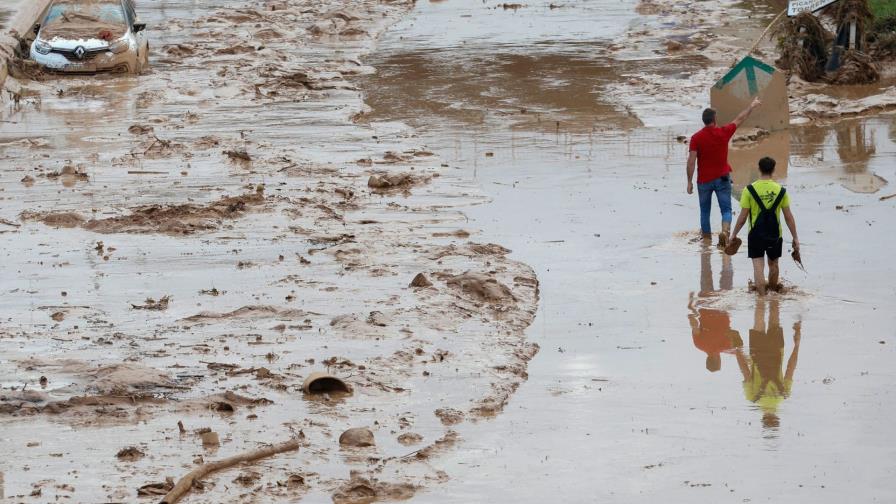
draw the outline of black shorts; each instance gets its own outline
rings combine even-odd
[[[766,254],[770,260],[777,260],[782,256],[783,242],[783,238],[779,238],[777,241],[769,242],[761,240],[748,236],[748,257],[752,259],[755,258],[763,258]]]

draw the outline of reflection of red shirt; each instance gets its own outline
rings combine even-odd
[[[690,151],[697,153],[697,183],[703,183],[710,182],[731,172],[731,168],[728,162],[728,149],[729,141],[738,127],[732,123],[721,127],[707,126],[693,135],[690,141]]]
[[[734,345],[730,333],[730,320],[728,314],[723,311],[707,309],[699,309],[699,331],[693,334],[693,340],[694,344],[697,348],[710,355],[722,353],[733,349]]]

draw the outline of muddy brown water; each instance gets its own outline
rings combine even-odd
[[[449,478],[432,460],[456,444],[456,436],[435,411],[458,411],[471,421],[498,413],[524,375],[526,361],[536,352],[521,335],[536,306],[537,285],[527,265],[506,259],[502,248],[482,243],[460,210],[483,200],[477,187],[440,177],[443,163],[411,136],[352,123],[363,105],[351,77],[373,70],[358,60],[372,48],[373,37],[405,13],[410,3],[293,1],[263,3],[168,1],[148,3],[141,12],[152,41],[152,70],[145,76],[54,77],[22,81],[22,99],[10,105],[0,126],[3,327],[0,331],[0,467],[5,495],[21,501],[134,502],[141,486],[180,477],[193,466],[295,437],[304,438],[299,452],[262,461],[255,476],[237,468],[206,479],[204,488],[183,502],[322,502],[357,491],[394,499]],[[350,397],[304,397],[301,382],[312,372],[326,370],[347,381],[354,391]],[[377,444],[363,449],[339,448],[339,434],[353,427],[369,427]],[[367,179],[392,173],[409,182],[394,190],[370,190]],[[208,428],[219,434],[221,447],[204,447],[198,432]],[[120,461],[115,454],[131,445],[146,456]],[[408,287],[419,272],[431,278],[431,288]]]
[[[674,140],[697,129],[699,108],[686,113],[674,103],[650,103],[655,116],[638,115],[636,122],[670,127],[635,126],[624,102],[607,100],[600,91],[616,77],[612,69],[637,67],[638,62],[615,62],[603,49],[634,22],[625,4],[585,3],[555,12],[539,1],[511,13],[449,1],[419,4],[414,15],[388,32],[369,61],[379,70],[364,86],[372,125],[398,120],[411,123],[430,148],[456,168],[454,176],[482,186],[491,202],[467,210],[476,225],[513,250],[512,256],[536,268],[542,295],[536,320],[526,334],[543,348],[529,366],[529,376],[503,414],[487,425],[459,426],[464,448],[451,455],[455,478],[431,497],[434,502],[500,501],[505,502],[886,502],[896,498],[892,477],[896,431],[887,425],[896,408],[891,392],[896,296],[896,270],[886,251],[895,245],[890,222],[896,198],[880,200],[896,191],[896,117],[890,115],[794,128],[732,152],[737,192],[757,175],[754,161],[767,153],[779,157],[783,182],[791,192],[807,274],[784,257],[783,276],[791,291],[760,300],[746,288],[753,271],[743,251],[732,259],[699,239],[697,201],[684,193],[686,146]],[[586,44],[560,42],[579,24],[590,22],[606,31]],[[534,37],[508,40],[497,26],[537,27]],[[528,60],[525,71],[507,71],[510,60]],[[753,379],[770,375],[771,388],[760,388]],[[560,73],[579,76],[574,83],[557,78]]]
[[[374,2],[287,2],[282,19],[253,3],[153,1],[141,13],[154,36],[153,73],[142,77],[57,79],[25,85],[34,91],[0,123],[2,200],[3,240],[0,393],[37,391],[59,401],[104,389],[112,404],[59,413],[0,417],[0,492],[22,501],[134,501],[137,487],[183,474],[199,461],[225,457],[302,431],[307,438],[298,454],[220,473],[184,502],[326,502],[351,492],[360,477],[379,479],[353,490],[424,502],[628,502],[893,500],[891,402],[894,266],[876,253],[894,247],[886,219],[896,200],[878,200],[893,191],[894,116],[790,130],[740,154],[745,160],[766,149],[789,154],[786,173],[802,235],[807,275],[784,263],[790,292],[759,304],[746,290],[748,266],[742,254],[730,261],[696,240],[696,202],[682,191],[685,147],[674,138],[693,132],[689,108],[640,95],[624,100],[607,90],[642,70],[681,84],[707,67],[706,58],[657,54],[657,41],[641,41],[622,57],[612,48],[631,29],[671,30],[662,16],[638,17],[635,2],[531,3],[514,10],[492,2],[417,2],[414,13],[386,34],[374,55],[368,36],[307,38],[302,31],[342,7],[362,9],[357,27],[375,34],[404,13]],[[221,198],[250,194],[264,184],[265,204],[220,220],[201,220],[211,227],[187,236],[167,232],[93,234],[89,226],[57,229],[20,217],[21,211],[79,213],[86,219],[116,219],[151,205],[192,205],[203,217]],[[518,306],[492,311],[448,286],[467,271],[491,272],[519,298]],[[750,395],[740,370],[784,373],[795,348],[793,325],[800,320],[800,343],[787,398]],[[302,378],[326,366],[353,385],[351,397],[302,398]],[[372,193],[365,182],[377,170],[441,175],[406,192]],[[363,425],[372,428],[378,446],[365,452],[338,448],[340,432]],[[708,372],[706,349],[735,332],[744,349],[720,355],[720,371]],[[526,370],[532,349],[520,336],[536,294],[529,264],[541,280],[537,318],[524,337],[542,348]],[[207,451],[192,431],[206,426],[219,433],[223,446]],[[418,272],[426,272],[435,290],[407,288]],[[147,456],[119,462],[116,452],[133,444]],[[348,119],[363,109],[357,86],[372,109],[355,125]],[[509,261],[498,248],[467,242],[496,242],[514,250]],[[250,163],[231,160],[224,151],[247,151]],[[738,184],[756,175],[738,162]],[[172,296],[166,310],[151,309],[162,296]],[[276,60],[287,76],[263,67]]]

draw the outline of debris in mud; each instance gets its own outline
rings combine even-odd
[[[369,504],[374,502],[385,501],[406,500],[413,497],[417,488],[410,484],[399,484],[387,483],[361,477],[356,471],[351,471],[350,480],[346,482],[333,493],[332,498],[334,504]]]
[[[406,190],[418,184],[426,183],[428,179],[412,173],[402,172],[404,173],[394,173],[376,174],[369,177],[367,185],[375,191],[385,192],[383,191]]]
[[[134,135],[143,135],[152,134],[154,131],[154,126],[135,124],[128,128],[128,132]]]
[[[95,390],[102,394],[111,394],[134,395],[140,392],[164,388],[181,388],[166,374],[149,367],[134,363],[125,363],[100,367],[92,370],[88,369],[81,372],[86,376],[93,379],[88,385],[89,389]],[[70,371],[78,371],[79,367],[70,367]]]
[[[851,50],[843,53],[841,66],[833,75],[828,78],[828,83],[840,85],[867,84],[880,81],[880,73],[878,65],[872,57],[864,53],[857,51]]]
[[[413,457],[419,460],[427,460],[451,447],[455,445],[460,438],[458,434],[454,431],[449,431],[443,436],[425,447],[410,454],[404,457]]]
[[[802,13],[794,17],[787,19],[778,25],[774,34],[778,39],[778,46],[780,53],[780,58],[775,62],[778,67],[798,74],[802,79],[811,82],[823,78],[828,57],[827,45],[832,41],[833,37],[817,17],[809,13]]]
[[[248,487],[254,485],[261,479],[261,475],[258,471],[249,471],[241,472],[232,482],[239,485]]]
[[[234,413],[235,409],[233,404],[229,402],[225,401],[213,401],[209,406],[209,410],[224,414],[230,414]]]
[[[450,408],[442,408],[435,410],[434,414],[439,418],[442,424],[448,426],[457,424],[463,422],[465,417],[464,413],[458,410]]]
[[[470,243],[468,246],[470,251],[478,255],[506,255],[512,252],[511,250],[499,245],[491,243],[482,244],[480,243]]]
[[[409,285],[409,287],[418,288],[425,288],[433,286],[432,282],[422,273],[418,273],[413,279]]]
[[[251,409],[260,406],[267,406],[273,404],[273,401],[263,397],[255,398],[248,397],[237,394],[231,391],[228,391],[222,394],[216,394],[203,398],[184,402],[184,407],[192,409],[213,411],[220,414],[227,415],[231,414],[237,411],[238,407],[246,407]],[[254,367],[245,371],[252,373],[257,371]],[[204,429],[199,432],[200,434],[208,429]]]
[[[45,174],[46,178],[51,180],[60,179],[64,179],[68,181],[88,181],[89,177],[85,171],[82,165],[75,166],[69,163],[64,166],[60,172],[52,172]]]
[[[157,483],[152,483],[144,485],[138,488],[137,493],[138,497],[157,497],[166,495],[170,490],[174,488],[174,478],[168,477],[165,482]]]
[[[85,229],[103,234],[120,233],[132,233],[136,234],[155,233],[174,235],[187,235],[197,232],[217,229],[225,219],[236,219],[251,209],[264,203],[263,193],[254,192],[238,196],[226,197],[204,206],[191,204],[173,205],[150,205],[136,208],[130,215],[89,221],[82,225]]]
[[[195,486],[202,487],[198,484],[201,479],[209,474],[244,463],[248,463],[289,451],[295,451],[299,449],[299,441],[304,438],[304,434],[300,432],[298,438],[282,443],[246,452],[213,462],[203,463],[182,477],[170,490],[163,499],[160,504],[173,504],[177,502]]]
[[[350,200],[355,196],[354,192],[348,189],[342,188],[338,188],[334,189],[334,191],[337,195],[338,194],[343,197],[346,201]]]
[[[374,326],[381,327],[386,327],[388,324],[388,319],[385,314],[379,311],[371,311],[366,319],[366,323]]]
[[[196,52],[192,46],[184,44],[173,44],[164,47],[163,49],[166,54],[173,57],[181,58],[191,56]]]
[[[895,14],[885,18],[877,18],[867,36],[867,40],[869,48],[868,52],[878,61],[888,60],[896,57],[896,12]]]
[[[350,387],[341,379],[324,372],[313,372],[304,380],[302,388],[305,393],[310,395],[321,394],[346,393],[351,393]]]
[[[152,398],[164,390],[182,388],[167,375],[157,370],[135,363],[126,363],[95,367],[86,363],[65,361],[58,363],[30,359],[20,364],[34,370],[45,368],[53,372],[57,372],[77,377],[84,384],[79,396],[72,397],[65,401],[50,402],[50,397],[44,392],[35,391],[11,392],[0,391],[0,413],[16,413],[21,409],[27,409],[24,414],[45,413],[60,413],[74,407],[83,406],[100,408],[125,401],[130,405],[135,399]],[[40,403],[45,405],[37,407]]]
[[[401,444],[405,446],[411,446],[422,442],[423,438],[420,434],[414,433],[408,432],[410,433],[404,433],[398,436],[397,441]]]
[[[115,455],[119,460],[126,461],[135,461],[145,456],[145,453],[141,451],[141,450],[134,446],[130,446],[122,449]]]
[[[64,320],[66,314],[62,311],[56,311],[58,312],[54,312],[51,316],[51,319],[57,322],[60,322]]]
[[[162,311],[167,310],[170,302],[170,296],[163,296],[157,301],[152,298],[148,298],[145,300],[143,305],[131,304],[132,308],[141,310]]]
[[[369,428],[363,427],[359,427],[357,428],[350,428],[342,433],[339,438],[339,443],[341,446],[360,447],[370,447],[375,446],[375,440],[373,432]]]
[[[271,318],[290,319],[305,318],[310,313],[296,309],[285,309],[273,306],[265,305],[250,305],[228,312],[223,313],[204,311],[192,316],[184,318],[183,321],[197,322],[206,320],[227,319],[254,319]]]
[[[211,135],[207,135],[199,138],[198,140],[193,143],[194,148],[200,150],[207,150],[219,146],[221,142],[220,138]]]
[[[376,162],[376,164],[390,164],[407,163],[413,161],[414,157],[413,153],[402,153],[391,151],[386,151],[383,155],[382,160]]]
[[[492,303],[502,303],[516,301],[510,289],[493,278],[485,274],[468,272],[462,274],[453,276],[447,274],[447,285],[458,289],[462,292],[471,296],[478,301]]]
[[[232,160],[237,161],[250,162],[252,159],[245,149],[238,150],[226,150],[222,152]]]
[[[216,447],[220,447],[220,440],[219,436],[216,432],[212,431],[207,431],[200,434],[201,441],[203,446],[207,448]]]
[[[469,238],[470,234],[467,230],[459,229],[451,232],[439,232],[433,233],[433,237],[453,237],[463,239]]]
[[[305,477],[299,474],[292,474],[284,481],[278,481],[277,484],[278,486],[285,487],[289,490],[294,490],[299,488],[303,488],[306,484],[305,481]]]
[[[71,228],[78,227],[87,222],[83,217],[73,212],[43,213],[25,211],[20,214],[20,218],[24,221],[38,221],[48,226],[56,228]]]
[[[181,152],[184,148],[183,144],[176,143],[170,140],[160,138],[153,133],[150,133],[140,146],[143,150],[141,154],[137,149],[130,153],[134,156],[141,155],[148,159],[156,159],[168,157],[178,152]]]
[[[52,227],[72,228],[79,226],[91,231],[104,234],[121,233],[131,233],[136,234],[159,233],[173,235],[187,235],[197,232],[217,229],[225,219],[236,219],[251,209],[264,203],[264,196],[260,191],[239,196],[226,197],[204,206],[189,204],[167,206],[159,205],[151,205],[135,208],[130,215],[88,221],[74,212],[44,213],[25,211],[19,216],[24,220],[38,221]]]

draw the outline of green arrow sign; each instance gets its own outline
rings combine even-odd
[[[733,67],[731,70],[716,83],[715,87],[719,89],[723,88],[743,72],[747,81],[748,88],[750,96],[755,96],[759,94],[759,89],[757,81],[757,71],[765,72],[770,75],[776,73],[774,68],[750,56],[747,56]]]

